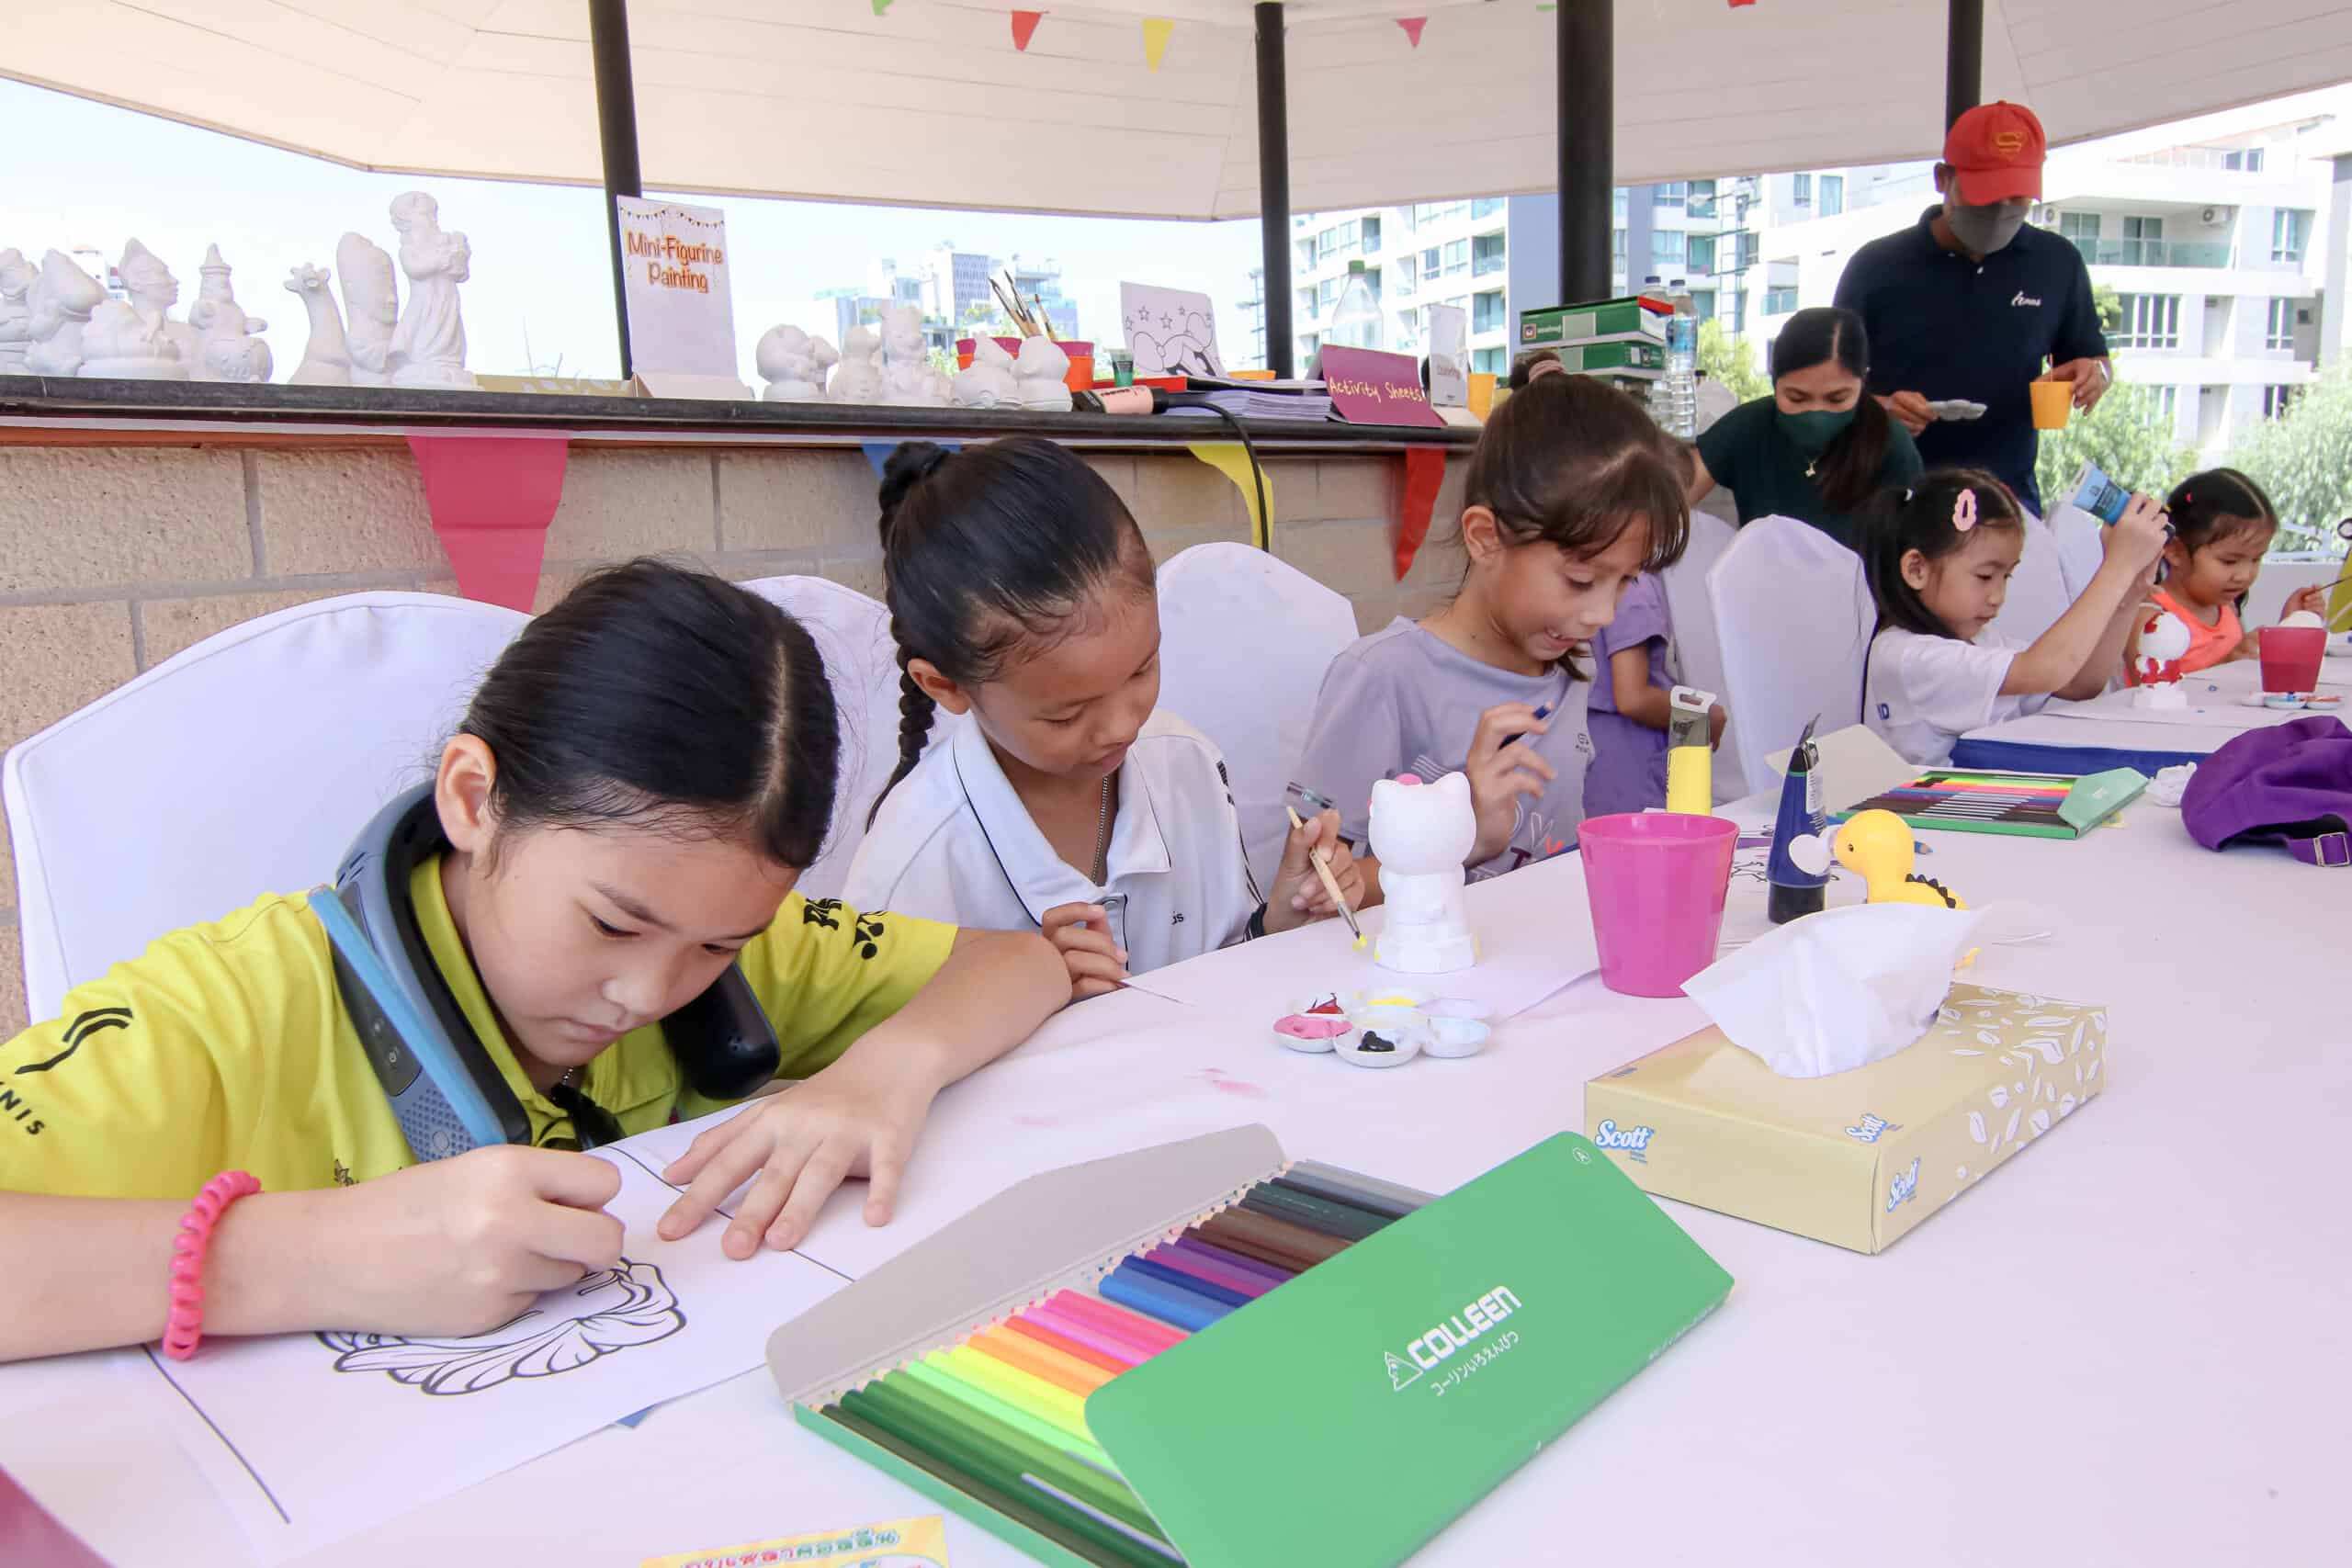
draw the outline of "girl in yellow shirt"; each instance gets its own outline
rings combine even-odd
[[[616,1168],[577,1149],[716,1108],[686,1086],[660,1024],[738,964],[781,1046],[779,1076],[808,1081],[706,1132],[663,1176],[684,1190],[658,1227],[667,1240],[687,1235],[746,1179],[752,1185],[718,1244],[732,1258],[796,1245],[844,1179],[867,1179],[866,1221],[888,1221],[900,1174],[937,1090],[1016,1044],[1069,996],[1063,963],[1040,935],[973,931],[804,899],[792,889],[831,820],[839,747],[838,720],[820,660],[805,629],[767,601],[704,574],[642,560],[596,575],[526,628],[489,673],[439,761],[432,798],[448,847],[416,865],[407,889],[422,948],[527,1125],[529,1139],[418,1163],[346,1009],[312,895],[270,896],[217,923],[175,932],[68,996],[62,1014],[0,1047],[0,1360],[154,1340],[166,1325],[166,1264],[191,1195],[224,1168],[250,1170],[262,1189],[222,1213],[203,1265],[202,1330],[215,1335],[342,1328],[407,1335],[478,1333],[619,1255]]]

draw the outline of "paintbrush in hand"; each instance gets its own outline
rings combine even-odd
[[[1310,859],[1320,880],[1341,919],[1351,931],[1354,947],[1360,951],[1366,945],[1367,940],[1331,871],[1326,852],[1318,848],[1311,852]],[[1285,809],[1295,831],[1306,826],[1295,809],[1286,804]]]

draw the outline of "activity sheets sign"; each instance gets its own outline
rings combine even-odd
[[[607,1209],[626,1225],[623,1264],[548,1294],[524,1314],[481,1336],[439,1337],[337,1333],[206,1341],[194,1359],[175,1363],[149,1351],[154,1404],[267,1562],[311,1551],[552,1450],[635,1412],[761,1366],[768,1336],[845,1281],[798,1254],[763,1250],[741,1263],[721,1254],[718,1216],[678,1243],[660,1241],[652,1228],[677,1193],[624,1143],[594,1152],[620,1168],[622,1190]]]
[[[1121,311],[1125,344],[1134,360],[1134,373],[1137,378],[1173,376],[1222,378],[1226,375],[1216,345],[1214,308],[1208,295],[1123,281],[1121,288]]]

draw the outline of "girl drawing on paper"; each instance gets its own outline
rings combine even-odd
[[[536,1306],[481,1336],[455,1338],[419,1337],[345,1331],[322,1332],[317,1338],[338,1352],[333,1370],[349,1373],[382,1372],[431,1396],[477,1393],[517,1379],[539,1378],[577,1369],[613,1352],[664,1339],[685,1326],[686,1316],[656,1265],[622,1258],[612,1268],[591,1271],[568,1293],[577,1311],[552,1320]]]
[[[716,1246],[733,1258],[798,1244],[836,1187],[865,1177],[868,1223],[888,1220],[899,1178],[938,1090],[1018,1043],[1069,996],[1064,964],[1039,936],[978,932],[804,899],[793,890],[831,822],[841,739],[829,680],[807,630],[772,604],[709,575],[644,560],[594,575],[523,629],[485,677],[438,761],[432,800],[447,845],[420,860],[405,888],[418,967],[446,987],[449,1033],[469,1031],[529,1140],[417,1163],[348,1011],[310,897],[269,895],[217,922],[175,932],[68,994],[62,1012],[0,1047],[0,1251],[29,1262],[0,1271],[0,1359],[153,1341],[167,1321],[166,1263],[192,1196],[221,1171],[250,1172],[261,1188],[221,1212],[201,1269],[203,1333],[343,1330],[432,1341],[476,1334],[539,1306],[542,1292],[587,1285],[590,1312],[533,1348],[505,1351],[517,1376],[640,1341],[668,1321],[652,1276],[622,1259],[616,1166],[579,1151],[719,1108],[689,1089],[662,1022],[737,966],[781,1050],[776,1077],[802,1081],[705,1132],[662,1176],[684,1190],[655,1227],[662,1240],[681,1240],[749,1181]],[[385,1341],[352,1342],[372,1366],[412,1356]]]

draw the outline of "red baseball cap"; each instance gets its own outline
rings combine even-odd
[[[2043,126],[2030,109],[2014,103],[1998,101],[1969,109],[1951,127],[1941,160],[1955,171],[1960,199],[1968,206],[1987,206],[2017,197],[2039,198],[2042,191],[2041,173],[2048,148]]]

